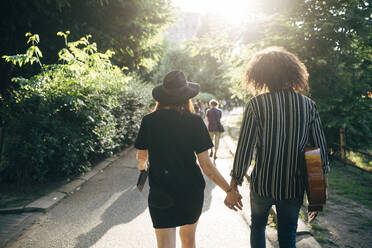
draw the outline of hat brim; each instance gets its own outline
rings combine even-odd
[[[170,90],[163,87],[163,85],[156,86],[152,91],[152,95],[155,100],[161,103],[166,104],[181,104],[188,100],[189,99],[194,97],[198,94],[200,90],[200,85],[197,83],[189,82],[188,81],[186,86],[179,89]]]

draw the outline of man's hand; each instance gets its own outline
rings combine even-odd
[[[235,190],[239,192],[238,189],[237,183],[236,182],[234,178],[232,176],[230,183],[230,187],[231,187]]]
[[[311,223],[317,216],[319,212],[317,211],[311,211],[313,212],[308,212],[308,222]]]
[[[242,198],[242,197],[238,191],[234,189],[229,192],[227,192],[227,195],[225,199],[224,204],[229,208],[235,211],[238,211],[238,209],[242,210],[243,205],[241,200]]]

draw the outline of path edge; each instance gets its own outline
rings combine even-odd
[[[46,195],[39,198],[28,204],[24,206],[11,208],[4,208],[0,209],[0,214],[17,214],[33,212],[40,212],[45,213],[59,203],[61,200],[79,190],[85,183],[108,167],[112,164],[117,160],[131,151],[134,147],[133,144],[119,153],[107,158],[100,162],[92,168],[92,170],[77,177],[73,180],[61,186],[57,189]]]

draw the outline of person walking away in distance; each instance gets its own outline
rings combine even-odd
[[[281,48],[271,47],[259,52],[250,60],[246,74],[246,85],[254,90],[258,94],[248,102],[243,118],[237,149],[235,154],[233,170],[231,172],[232,179],[230,185],[237,190],[237,185],[241,185],[244,177],[251,162],[254,149],[256,147],[255,165],[251,175],[250,192],[251,216],[251,248],[265,248],[265,229],[269,212],[272,205],[276,205],[278,220],[277,227],[279,244],[281,248],[289,248],[296,247],[296,234],[299,211],[303,201],[305,186],[303,170],[304,147],[310,144],[320,148],[326,188],[328,188],[328,179],[327,174],[330,169],[327,154],[327,146],[320,118],[314,101],[302,94],[308,90],[308,73],[304,64],[293,54]]]
[[[217,157],[217,151],[218,151],[221,134],[223,130],[221,130],[221,126],[222,126],[220,122],[222,116],[222,112],[218,107],[218,101],[214,99],[211,99],[209,103],[210,107],[207,111],[206,115],[207,117],[208,127],[208,131],[211,138],[214,143],[214,154],[213,151],[213,147],[210,152],[210,157],[212,157],[213,155],[214,161]]]
[[[148,170],[150,189],[148,199],[149,210],[156,236],[158,248],[176,248],[176,227],[180,227],[179,232],[183,248],[195,248],[195,234],[199,218],[202,212],[205,183],[200,167],[205,175],[227,193],[225,203],[231,210],[242,209],[241,195],[236,191],[232,189],[212,163],[208,155],[208,149],[213,147],[208,131],[201,117],[193,113],[193,107],[191,99],[198,94],[200,88],[198,84],[186,81],[184,73],[180,71],[172,71],[165,76],[162,85],[157,86],[153,89],[152,94],[157,103],[155,111],[143,117],[135,144],[137,150],[138,170]],[[150,167],[147,169],[147,160],[149,160]],[[200,168],[196,161],[196,156],[199,162]]]
[[[198,99],[197,101],[197,105],[199,110],[199,114],[203,119],[205,114],[203,113],[205,112],[204,107],[201,101]]]

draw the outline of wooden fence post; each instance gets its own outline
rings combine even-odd
[[[346,158],[345,148],[346,144],[346,139],[345,130],[344,128],[340,128],[340,155],[342,160],[345,160]]]

